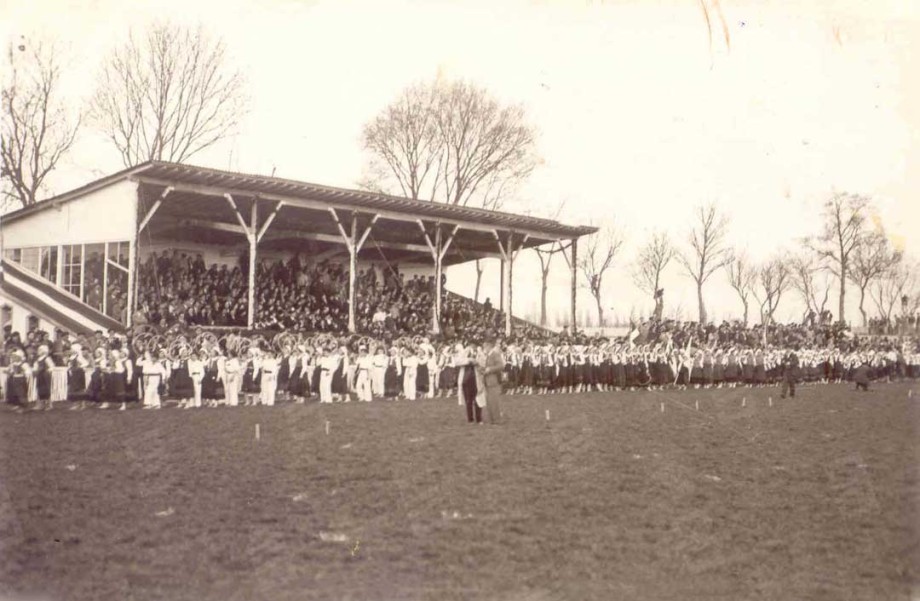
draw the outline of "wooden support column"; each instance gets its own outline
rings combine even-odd
[[[423,221],[419,219],[417,223],[422,231],[425,241],[431,253],[435,268],[434,301],[432,315],[432,332],[441,333],[442,301],[442,286],[441,282],[443,271],[443,260],[460,226],[456,224],[445,240],[442,231],[442,226],[440,222],[436,224],[434,243],[432,241]]]
[[[135,272],[137,261],[137,250],[136,248],[138,236],[135,236],[134,240],[129,240],[128,263],[129,267],[127,275],[128,279],[127,285],[129,291],[133,291],[135,283]],[[134,302],[132,298],[133,295],[129,294],[128,305],[126,309],[126,326],[130,329],[133,325],[133,320]]]
[[[530,235],[525,234],[517,246],[513,246],[513,234],[509,236],[508,247],[508,303],[508,310],[506,316],[506,335],[510,335],[511,331],[513,315],[513,266],[519,252],[526,242]]]
[[[504,301],[505,279],[505,263],[506,261],[503,257],[500,261],[500,285],[499,306],[499,310],[504,313]],[[504,253],[503,248],[501,253]]]
[[[571,332],[573,336],[576,331],[577,299],[577,238],[573,238],[571,241],[571,260],[569,265],[571,272],[571,313],[570,317],[571,321]]]
[[[250,225],[247,231],[247,235],[249,243],[249,263],[247,305],[247,327],[251,329],[254,325],[256,306],[255,294],[256,278],[257,249],[258,241],[256,230],[258,223],[258,202],[254,199],[252,204],[250,218]]]
[[[505,335],[510,337],[511,331],[510,281],[511,275],[510,271],[512,258],[510,252],[513,239],[513,232],[508,234],[507,242],[503,242],[497,230],[493,231],[499,250],[501,257],[501,280],[500,307],[505,317]]]
[[[356,332],[356,286],[357,256],[364,244],[378,218],[376,213],[359,239],[357,229],[359,212],[352,212],[350,232],[346,232],[335,209],[330,207],[329,211],[349,252],[349,316],[348,329],[350,333]]]
[[[255,284],[256,260],[258,237],[257,229],[258,219],[257,200],[253,198],[249,226],[242,216],[236,203],[230,194],[226,193],[224,196],[234,213],[248,242],[249,250],[248,286],[247,299],[247,327],[251,329],[254,325],[255,311]]]
[[[136,275],[140,265],[139,241],[141,235],[166,198],[173,190],[173,186],[167,186],[139,222],[136,228],[133,239],[129,247],[129,258],[128,289],[130,293],[128,298],[127,317],[128,328],[133,326],[133,315],[136,311],[138,290],[138,279]],[[138,187],[138,205],[140,209],[140,192],[142,188]],[[81,252],[81,263],[82,261],[82,250]]]

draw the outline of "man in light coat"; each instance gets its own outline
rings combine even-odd
[[[490,423],[497,424],[501,422],[503,417],[501,408],[502,402],[502,385],[501,378],[505,365],[505,361],[501,351],[492,338],[486,338],[483,347],[485,359],[481,368],[486,394],[486,408]]]

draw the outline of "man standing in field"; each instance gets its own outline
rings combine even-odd
[[[486,390],[486,407],[490,423],[496,424],[502,420],[501,403],[502,390],[501,375],[505,367],[505,362],[501,352],[493,338],[487,338],[484,343],[485,361],[482,369],[484,383]]]
[[[785,354],[782,364],[783,376],[783,382],[781,394],[781,398],[786,398],[787,394],[791,397],[795,397],[795,389],[799,368],[799,360],[795,352],[791,350]]]

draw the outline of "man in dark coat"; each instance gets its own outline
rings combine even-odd
[[[795,389],[797,380],[799,373],[799,359],[794,351],[790,351],[784,356],[782,364],[783,382],[781,394],[781,398],[785,398],[787,394],[791,397],[795,397]]]
[[[870,379],[870,367],[866,359],[862,359],[861,363],[856,369],[854,373],[853,379],[856,385],[856,390],[861,390],[868,391]]]

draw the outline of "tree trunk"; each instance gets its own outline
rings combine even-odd
[[[483,269],[481,265],[481,262],[478,258],[475,262],[476,268],[476,281],[474,295],[474,301],[479,302],[480,291],[480,287]]]
[[[743,300],[743,315],[744,325],[746,328],[748,324],[749,312],[749,304],[747,300]]]
[[[541,300],[540,323],[541,326],[545,327],[547,322],[547,305],[546,307],[547,290],[548,286],[547,281],[548,272],[544,270],[542,274],[541,291]]]
[[[604,327],[604,314],[601,296],[597,295],[595,298],[598,314],[598,326],[602,328]]]
[[[865,288],[860,288],[860,295],[859,310],[861,314],[862,318],[862,323],[863,327],[867,327],[868,324],[867,313],[864,308]]]
[[[838,322],[846,324],[845,315],[845,304],[846,282],[846,270],[841,266],[839,289],[839,305]]]
[[[702,291],[703,287],[701,282],[697,284],[698,301],[699,313],[699,320],[700,324],[707,324],[707,315]]]

